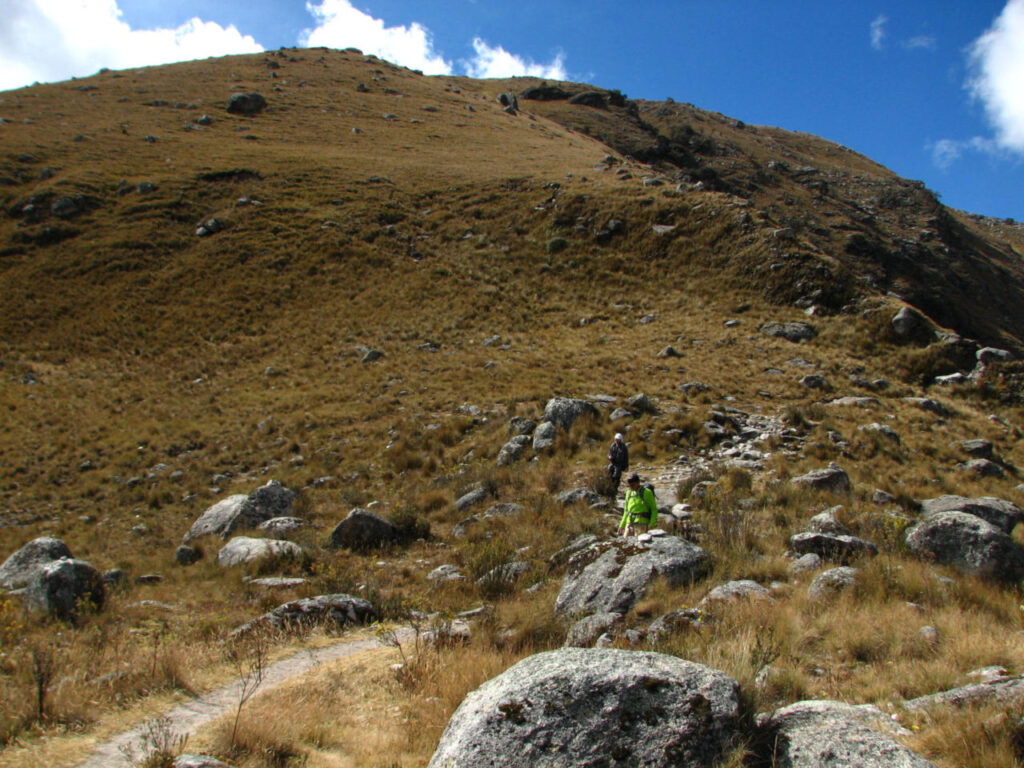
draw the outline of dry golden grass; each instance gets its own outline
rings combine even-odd
[[[582,506],[561,509],[552,494],[594,480],[615,426],[600,419],[579,424],[539,461],[496,468],[511,416],[538,417],[551,395],[649,395],[660,413],[629,420],[635,463],[657,466],[708,451],[707,412],[724,405],[779,416],[808,440],[798,453],[773,440],[764,475],[713,468],[719,486],[696,511],[715,564],[707,580],[678,591],[659,584],[639,603],[634,621],[696,604],[714,584],[737,577],[779,583],[772,603],[727,607],[706,627],[666,639],[660,649],[720,667],[742,681],[753,705],[769,707],[816,696],[886,704],[961,682],[969,669],[995,663],[1019,673],[1020,592],[957,576],[945,587],[931,568],[905,556],[900,525],[869,501],[875,487],[894,494],[900,511],[915,516],[914,500],[949,493],[1016,498],[1017,473],[997,482],[961,473],[959,440],[986,436],[1010,469],[1023,466],[1021,405],[964,391],[921,389],[921,376],[943,365],[931,352],[894,344],[887,326],[897,303],[873,297],[862,313],[814,316],[818,339],[798,345],[757,333],[767,320],[807,320],[798,308],[776,304],[827,266],[836,307],[845,302],[844,210],[830,198],[783,179],[763,179],[740,195],[644,187],[642,178],[656,170],[612,152],[594,136],[649,142],[652,135],[620,114],[531,101],[517,118],[503,113],[493,97],[527,82],[424,77],[355,53],[312,49],[120,72],[0,94],[3,140],[0,233],[0,481],[5,555],[40,534],[60,536],[81,559],[136,575],[159,572],[163,582],[130,586],[78,627],[53,625],[0,601],[0,765],[66,764],[84,754],[90,741],[160,711],[171,700],[225,681],[219,643],[232,628],[285,600],[336,590],[366,595],[391,619],[415,609],[450,615],[486,602],[493,609],[468,647],[420,652],[400,680],[391,673],[392,651],[367,656],[256,700],[246,712],[237,757],[244,765],[423,765],[463,694],[526,654],[560,645],[566,628],[550,614],[561,577],[547,559],[581,533],[606,534],[615,522]],[[193,519],[225,494],[249,492],[271,477],[301,491],[301,512],[313,524],[299,539],[313,560],[284,569],[311,580],[298,589],[265,593],[214,564],[219,541],[201,541],[206,558],[187,570],[173,565],[173,550]],[[825,141],[735,122],[690,107],[640,104],[642,117],[670,134],[682,120],[728,152],[701,161],[740,174],[775,160],[834,169],[854,185],[895,181],[885,169]],[[881,547],[855,593],[827,606],[806,603],[804,580],[788,575],[787,540],[811,515],[836,503],[843,522]],[[425,539],[378,553],[354,554],[326,549],[326,534],[352,507],[371,505]],[[456,499],[475,483],[526,509],[517,519],[485,519],[465,541],[453,539]],[[956,741],[989,721],[957,713],[921,729],[926,751],[943,767],[968,763]],[[838,499],[793,488],[787,480],[829,460],[848,470],[855,492]],[[34,718],[31,653],[60,634],[43,722]],[[1012,276],[1021,268],[998,249],[1021,240],[1018,230],[956,214]],[[86,211],[74,220],[33,222],[19,212],[32,194],[43,208],[66,193],[86,195]],[[930,205],[918,189],[896,223],[880,221],[882,240],[925,225]],[[890,381],[871,409],[830,407],[826,398],[865,393],[849,376]],[[529,571],[509,590],[478,586],[473,578],[515,558],[529,562]],[[227,115],[222,104],[236,90],[265,92],[272,106],[254,119]],[[425,575],[445,562],[461,566],[468,580],[435,587]],[[828,379],[828,391],[806,390],[795,358],[807,359]],[[943,420],[900,399],[926,393],[955,413]],[[992,764],[1005,759],[1009,725],[993,724],[992,732]],[[195,224],[215,214],[229,226],[216,236],[196,238]],[[899,445],[857,429],[875,420],[895,428]],[[623,232],[601,245],[593,234],[612,218],[625,222]],[[217,729],[189,740],[226,752],[225,734]],[[610,153],[631,180],[594,167]],[[785,226],[795,238],[782,249],[769,233]],[[684,396],[678,385],[698,379],[709,391]],[[205,111],[215,119],[210,128],[182,128]],[[927,623],[939,632],[935,648],[916,634]],[[376,364],[361,363],[364,346],[386,353]],[[676,225],[669,237],[652,233],[654,224]],[[145,179],[158,188],[144,196],[134,186]],[[682,357],[656,357],[671,344]],[[130,606],[146,599],[174,607]]]

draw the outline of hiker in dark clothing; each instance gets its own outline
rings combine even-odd
[[[608,472],[613,488],[613,495],[617,494],[623,473],[629,468],[629,459],[628,448],[624,441],[622,433],[617,433],[609,449],[608,456],[609,465]]]

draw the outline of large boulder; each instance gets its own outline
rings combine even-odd
[[[672,536],[662,536],[643,543],[636,539],[619,540],[594,544],[576,553],[569,559],[562,587],[555,606],[556,615],[581,616],[601,612],[627,613],[636,601],[645,595],[648,584],[656,577],[662,577],[672,586],[688,584],[705,575],[710,565],[710,557],[706,551],[694,544]]]
[[[547,402],[543,416],[543,421],[549,421],[562,430],[569,430],[579,418],[586,415],[597,417],[599,413],[597,408],[591,403],[585,400],[556,397]]]
[[[251,529],[270,519],[289,516],[296,494],[276,480],[272,480],[249,494],[235,494],[221,500],[206,510],[193,524],[182,540],[186,543],[206,535],[216,535],[226,540],[236,530]]]
[[[1024,676],[1008,676],[1000,675],[994,679],[986,680],[905,701],[903,707],[908,711],[928,710],[946,706],[959,708],[997,703],[1008,708],[1017,706],[1024,702]]]
[[[839,766],[855,766],[859,768],[934,768],[934,764],[921,757],[872,725],[884,727],[889,720],[881,710],[871,706],[857,706],[835,701],[801,701],[776,711],[765,721],[772,734],[773,752],[770,763],[777,768],[835,768]]]
[[[252,563],[267,559],[300,558],[304,551],[299,545],[289,541],[274,539],[261,539],[239,536],[228,541],[218,552],[218,564],[225,568]]]
[[[226,108],[229,113],[247,116],[252,116],[261,112],[268,105],[265,99],[261,94],[253,92],[254,93],[237,93],[229,97]]]
[[[378,615],[373,605],[367,600],[344,593],[337,593],[305,598],[284,603],[267,613],[235,630],[234,634],[240,634],[259,626],[281,629],[306,628],[317,625],[328,625],[335,630],[353,625],[367,624],[377,619]]]
[[[66,557],[37,566],[24,596],[25,605],[31,611],[45,613],[61,620],[76,620],[81,610],[101,610],[105,602],[106,594],[102,576],[98,569],[84,561]]]
[[[735,742],[740,714],[738,683],[723,673],[698,664],[662,654],[611,649],[564,648],[526,658],[466,696],[448,723],[428,768],[494,768],[526,766],[644,766],[648,768],[710,766]]]
[[[906,532],[906,544],[918,556],[960,569],[974,575],[1011,581],[1024,577],[1024,550],[997,526],[977,516],[958,511],[935,512]]]
[[[380,548],[398,540],[400,533],[394,524],[373,512],[362,508],[355,508],[333,530],[329,539],[330,546],[336,548],[346,548],[358,551],[367,551]]]
[[[537,426],[533,436],[533,449],[535,453],[540,453],[554,446],[557,436],[557,428],[553,422],[547,421],[543,421]]]
[[[945,495],[940,497],[924,500],[921,508],[922,516],[927,519],[941,512],[957,511],[976,516],[996,526],[1006,533],[1011,534],[1016,525],[1024,520],[1024,512],[1015,504],[1009,501],[993,497],[968,498],[955,495]]]
[[[41,566],[60,559],[73,557],[71,552],[63,541],[50,537],[40,537],[31,541],[8,557],[0,567],[0,588],[7,590],[21,589],[29,585],[37,569]]]

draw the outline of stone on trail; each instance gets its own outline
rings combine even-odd
[[[771,764],[777,768],[835,768],[839,766],[855,766],[859,768],[934,768],[934,764],[916,754],[889,735],[870,726],[886,727],[890,720],[878,707],[853,705],[834,701],[799,701],[762,718],[762,726],[772,733],[773,754],[769,756]]]
[[[72,553],[63,541],[52,537],[40,537],[31,541],[8,557],[0,567],[0,588],[7,590],[23,589],[30,583],[37,568],[48,563],[64,558],[72,558]]]
[[[739,684],[720,671],[664,654],[612,649],[566,648],[530,656],[467,695],[447,725],[428,768],[497,768],[517,766],[624,766],[708,768],[735,742],[740,717]]]

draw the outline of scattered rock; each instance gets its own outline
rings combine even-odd
[[[536,428],[533,434],[532,446],[535,453],[540,453],[554,446],[557,435],[557,429],[555,424],[550,421],[542,421]]]
[[[500,450],[496,461],[498,466],[506,466],[520,459],[525,451],[526,447],[532,444],[533,440],[529,435],[517,435],[509,440]]]
[[[247,116],[252,116],[258,114],[266,108],[267,104],[266,100],[261,94],[253,92],[254,93],[238,93],[231,95],[228,100],[226,108],[229,113]]]
[[[897,445],[901,445],[901,439],[898,433],[888,425],[875,422],[867,425],[860,425],[857,430],[867,433],[880,435],[888,439]]]
[[[455,501],[455,506],[458,511],[464,512],[468,509],[485,501],[490,497],[490,493],[483,487],[479,487],[469,491]]]
[[[896,336],[903,341],[912,341],[927,342],[933,337],[934,327],[920,312],[908,306],[903,306],[891,320],[891,325]]]
[[[564,646],[587,648],[592,647],[599,637],[615,627],[621,626],[623,622],[623,615],[619,613],[605,612],[598,612],[576,622],[568,631]]]
[[[632,539],[598,543],[576,553],[569,559],[565,578],[555,606],[556,615],[582,616],[598,612],[627,613],[636,601],[643,596],[650,581],[659,575],[671,585],[688,584],[704,576],[710,564],[710,556],[699,546],[675,537],[666,536],[655,538],[643,545]]]
[[[957,465],[958,468],[964,471],[972,473],[980,477],[986,477],[1003,478],[1005,475],[1005,470],[1001,465],[993,461],[981,458],[976,458]]]
[[[991,441],[983,439],[973,439],[961,441],[960,446],[965,453],[975,458],[989,459],[990,460],[994,458],[994,447]]]
[[[306,522],[300,518],[288,516],[281,516],[272,518],[261,523],[257,526],[258,530],[265,531],[271,538],[278,539],[288,539],[290,535],[303,528],[306,527]]]
[[[859,570],[848,566],[842,566],[822,572],[813,580],[808,588],[807,597],[812,600],[827,599],[855,586]]]
[[[1018,524],[1024,521],[1024,512],[1015,504],[1009,501],[993,497],[968,498],[954,495],[945,495],[940,497],[924,500],[921,506],[922,518],[926,520],[939,513],[953,511],[957,511],[978,517],[996,526],[1009,536]]]
[[[389,521],[369,510],[361,508],[354,508],[343,521],[338,524],[330,535],[329,546],[336,548],[346,548],[358,551],[365,551],[380,548],[398,540],[399,536],[397,527]]]
[[[800,554],[814,553],[825,559],[837,562],[844,563],[863,555],[873,556],[878,553],[878,549],[873,543],[851,535],[825,533],[808,531],[796,534],[790,538],[790,545],[793,550]]]
[[[568,431],[580,417],[585,416],[599,417],[599,413],[596,407],[585,400],[556,397],[548,401],[545,408],[543,419],[553,423],[562,430]]]
[[[293,542],[271,539],[260,539],[241,536],[230,539],[218,552],[218,563],[221,567],[226,568],[253,563],[265,559],[281,559],[290,558],[299,559],[303,554],[303,549]]]
[[[233,635],[241,634],[259,626],[268,626],[275,629],[285,630],[306,629],[313,626],[328,625],[333,629],[341,629],[349,626],[366,624],[376,620],[379,616],[373,605],[367,600],[342,593],[337,593],[310,597],[285,603],[234,631]]]
[[[770,336],[783,338],[791,342],[796,343],[803,341],[808,341],[816,337],[816,331],[810,324],[799,322],[782,323],[774,321],[763,324],[760,329],[761,333]]]
[[[105,586],[100,572],[88,562],[67,557],[41,564],[35,569],[24,595],[25,606],[30,611],[44,613],[63,621],[75,621],[83,609],[97,611],[102,610],[106,597]]]
[[[828,468],[813,470],[804,475],[792,478],[791,483],[795,485],[805,486],[818,490],[829,491],[835,493],[848,493],[851,489],[850,481],[846,472],[832,462]]]
[[[184,566],[189,566],[199,561],[202,556],[202,551],[196,547],[183,544],[178,547],[175,552],[175,560],[177,564]]]
[[[977,516],[959,511],[943,511],[928,515],[926,519],[909,529],[906,534],[906,545],[920,557],[955,567],[973,575],[1011,581],[1024,577],[1024,550],[998,527]]]
[[[773,733],[771,764],[777,768],[834,768],[838,766],[856,766],[860,768],[934,768],[934,764],[917,755],[890,736],[875,729],[888,723],[890,718],[874,706],[856,706],[836,701],[799,701],[758,720]]]
[[[908,403],[915,405],[924,410],[935,414],[942,417],[948,417],[952,414],[947,407],[933,399],[921,397],[904,397],[903,400]]]
[[[238,494],[227,497],[206,510],[193,524],[184,537],[183,543],[187,543],[206,535],[218,535],[224,540],[235,531],[241,529],[251,529],[268,520],[277,517],[286,517],[291,510],[296,494],[276,480],[272,480],[248,495]]]
[[[10,591],[27,587],[32,580],[36,570],[41,566],[63,558],[72,558],[71,551],[62,540],[50,537],[40,537],[31,541],[9,556],[0,567],[0,588]]]
[[[603,766],[616,764],[664,768],[671,766],[711,766],[736,738],[740,712],[738,684],[723,673],[669,655],[612,649],[566,648],[530,656],[467,695],[450,720],[428,767],[495,768],[529,765]]]
[[[699,607],[706,607],[717,602],[735,602],[741,600],[771,600],[769,590],[756,582],[747,579],[743,580],[731,581],[713,588],[699,603]]]

